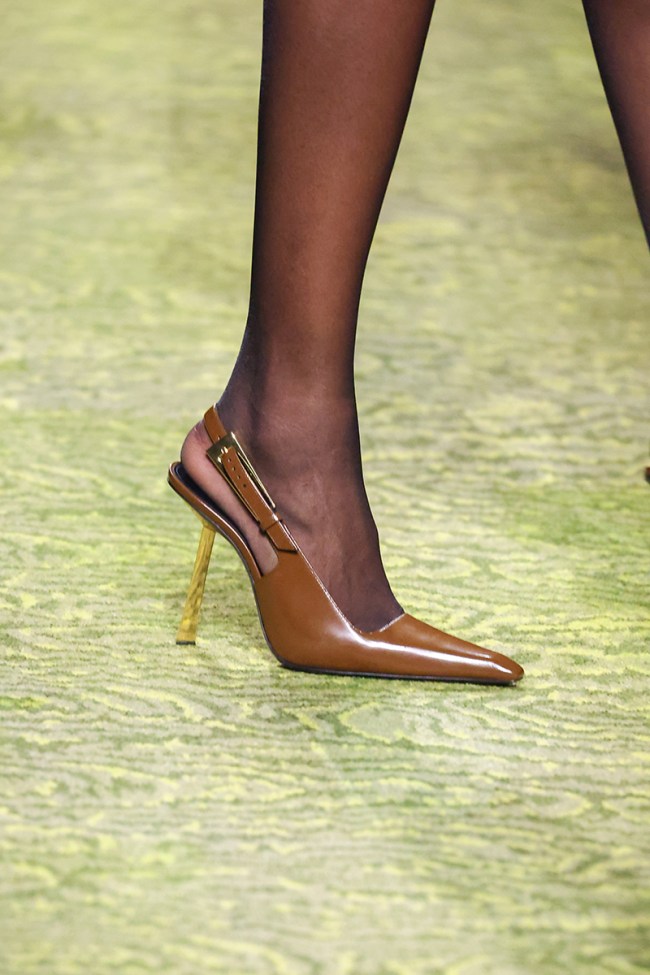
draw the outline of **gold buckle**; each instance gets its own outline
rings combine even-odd
[[[275,511],[276,506],[234,433],[228,432],[207,450],[207,455],[231,485],[242,501],[248,506],[246,500],[242,495],[235,484],[229,478],[225,470],[222,457],[230,447],[234,448],[241,462],[250,478],[259,490],[266,503]]]

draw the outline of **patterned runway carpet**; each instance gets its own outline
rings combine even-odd
[[[408,611],[470,639],[513,654],[527,670],[515,689],[310,676],[282,670],[263,644],[245,574],[225,543],[216,545],[197,648],[173,643],[199,527],[164,483],[184,433],[220,391],[231,369],[245,313],[252,212],[261,5],[253,0],[137,0],[7,0],[3,7],[0,131],[1,227],[2,741],[0,772],[0,968],[7,975],[638,975],[649,970],[648,569],[650,490],[641,477],[648,447],[648,257],[578,3],[449,0],[436,12],[412,112],[368,269],[358,347],[358,382],[366,475],[391,580]]]

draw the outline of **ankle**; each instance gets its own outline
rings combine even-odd
[[[284,497],[284,485],[291,483],[294,491],[307,492],[314,497],[338,481],[350,481],[349,490],[358,492],[362,476],[358,422],[354,396],[325,395],[319,390],[288,387],[279,388],[267,383],[259,393],[239,380],[229,383],[218,403],[219,414],[225,426],[236,433],[277,503]]]
[[[291,440],[297,438],[301,447],[306,445],[311,438],[318,438],[321,451],[333,436],[345,437],[356,436],[358,425],[356,402],[353,388],[349,391],[333,390],[323,386],[292,382],[259,381],[255,383],[240,375],[233,375],[217,403],[219,412],[226,426],[250,438],[280,449]]]
[[[280,427],[292,430],[297,427],[315,429],[340,423],[356,422],[356,408],[353,367],[342,364],[340,356],[332,357],[313,348],[309,356],[292,349],[270,347],[249,333],[247,326],[242,346],[230,378],[219,401],[219,410],[226,423],[236,421],[255,433],[266,427]]]

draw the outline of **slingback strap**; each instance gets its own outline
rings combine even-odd
[[[204,425],[213,443],[207,451],[207,455],[257,522],[261,531],[267,535],[277,550],[296,551],[297,547],[276,511],[276,506],[234,433],[226,430],[214,407],[209,407],[204,416]]]

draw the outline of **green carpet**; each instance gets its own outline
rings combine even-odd
[[[197,648],[176,648],[174,639],[199,527],[164,482],[185,431],[220,392],[234,359],[245,314],[251,232],[261,3],[250,0],[5,0],[0,44],[2,235],[0,298],[3,312],[1,374],[3,745],[0,769],[0,969],[7,975],[556,975],[630,975],[650,969],[647,677],[648,489],[641,476],[647,453],[648,256],[577,1],[454,0],[436,12],[414,104],[369,264],[358,346],[358,389],[367,480],[394,589],[408,610],[446,629],[513,655],[527,668],[525,682],[513,689],[309,676],[282,670],[263,643],[245,573],[226,543],[217,543]]]

